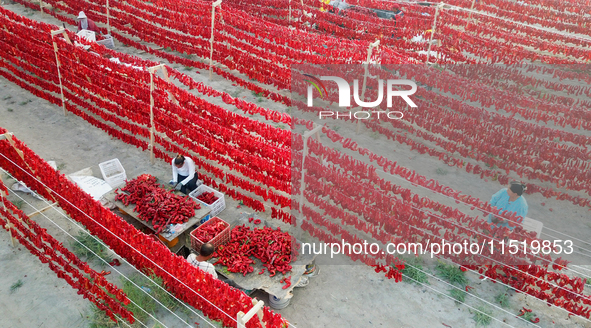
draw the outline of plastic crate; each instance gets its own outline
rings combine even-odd
[[[205,185],[201,185],[188,195],[196,201],[210,209],[210,214],[212,217],[216,216],[225,209],[226,205],[225,204],[225,198],[224,194],[209,187]],[[214,195],[219,198],[214,203],[210,205],[203,202],[197,199],[198,196],[205,192],[214,192]]]
[[[102,36],[105,38],[101,40],[97,40],[96,43],[101,44],[110,49],[114,49],[115,48],[114,43],[114,41],[111,35],[107,34]]]
[[[216,249],[220,246],[225,244],[230,241],[231,235],[231,230],[229,224],[223,220],[217,217],[213,217],[194,230],[190,233],[191,239],[191,248],[197,252],[199,252],[201,247],[205,242],[200,240],[199,238],[195,237],[195,233],[199,230],[210,225],[215,224],[220,221],[225,223],[226,228],[216,236],[209,241]]]
[[[113,188],[115,188],[125,183],[125,181],[127,178],[125,170],[118,159],[112,159],[114,160],[107,161],[99,164],[99,167],[104,180]]]

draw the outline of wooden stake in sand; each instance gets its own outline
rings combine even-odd
[[[305,175],[306,171],[304,166],[306,158],[308,151],[307,140],[308,142],[309,137],[314,135],[318,132],[321,131],[323,126],[314,123],[314,128],[308,132],[304,133],[303,142],[304,142],[302,154],[303,155],[302,160],[301,179],[300,184],[299,207],[299,211],[301,215],[303,212],[303,205],[304,197],[303,193],[305,189]]]
[[[154,89],[154,74],[157,69],[164,69],[164,64],[161,64],[148,68],[150,75],[150,147],[149,145],[150,151],[150,161],[152,165],[155,161],[154,150],[154,134],[155,132],[153,111],[154,103],[153,93]]]
[[[466,26],[465,25],[465,29],[469,26],[472,14],[472,13],[475,3],[476,0],[472,0],[472,2],[470,10],[469,15]]]
[[[210,62],[209,67],[210,65],[209,74],[209,78],[211,81],[212,77],[213,57],[213,52],[214,32],[214,28],[215,20],[214,22],[215,16],[215,8],[220,5],[221,5],[222,1],[223,0],[218,0],[212,4],[211,26],[210,50]]]
[[[16,247],[15,240],[15,239],[13,236],[12,229],[14,226],[9,220],[5,226],[5,228],[9,231],[10,235],[11,243],[13,248]],[[6,205],[5,205],[3,201],[6,197],[6,193],[2,190],[0,190],[0,201],[2,201],[3,210],[6,211],[7,211]]]
[[[109,4],[109,0],[106,0],[106,6],[107,24],[107,32],[110,36],[111,31],[110,26],[110,19]]]
[[[365,101],[365,96],[367,77],[369,73],[368,70],[368,66],[370,62],[371,56],[374,48],[378,47],[380,43],[380,40],[377,40],[373,43],[369,44],[367,56],[366,61],[364,64],[365,68],[365,70],[362,88],[361,99],[363,101]],[[360,132],[361,120],[358,119],[357,124],[357,128],[356,133],[359,134]]]
[[[438,19],[439,12],[441,8],[442,8],[444,4],[442,3],[440,3],[436,8],[433,25],[431,32],[431,34],[428,46],[426,62],[424,63],[429,64],[429,61],[432,43],[434,35],[436,31],[437,17]]]
[[[65,100],[64,95],[61,75],[60,68],[61,65],[58,56],[58,48],[57,43],[53,40],[54,51],[56,62],[60,87],[62,104],[64,115],[65,117],[67,113],[65,105]],[[58,30],[54,31],[51,32],[52,39],[52,41],[54,36],[61,34],[63,34],[66,39],[68,43],[71,43],[64,28]]]

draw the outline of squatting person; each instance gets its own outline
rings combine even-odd
[[[191,158],[178,154],[172,161],[172,179],[169,183],[174,186],[176,190],[183,192],[184,194],[188,194],[197,188],[198,173],[195,172],[195,166],[194,162]]]

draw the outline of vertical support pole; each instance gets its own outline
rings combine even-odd
[[[107,23],[107,32],[110,36],[111,33],[110,24],[110,15],[109,0],[106,0],[106,5]]]
[[[210,50],[210,62],[209,67],[210,65],[209,74],[209,78],[211,81],[212,77],[213,57],[213,48],[214,36],[215,12],[215,8],[221,4],[223,0],[218,0],[212,4],[211,26]]]
[[[472,2],[470,10],[469,15],[466,26],[465,25],[465,29],[469,26],[472,14],[472,13],[475,3],[476,0],[472,0]]]
[[[307,154],[308,150],[307,141],[309,137],[309,136],[304,135],[303,142],[304,143],[302,153],[301,179],[300,180],[300,193],[298,203],[299,201],[299,209],[298,209],[301,216],[303,217],[303,203],[304,197],[303,193],[305,188],[305,181],[304,183],[306,169],[305,171],[305,161]]]
[[[302,153],[303,157],[302,158],[302,162],[301,177],[300,186],[299,207],[299,211],[302,215],[304,197],[303,193],[305,188],[305,181],[304,183],[305,175],[305,161],[308,151],[307,140],[308,142],[309,137],[315,134],[322,129],[322,126],[314,124],[314,128],[310,131],[304,133],[304,145]]]
[[[429,62],[430,55],[433,38],[436,31],[437,17],[438,19],[439,12],[442,7],[443,7],[443,3],[440,3],[436,8],[433,25],[431,32],[431,34],[428,46],[426,62],[424,63],[428,64]]]
[[[5,228],[9,231],[11,242],[12,247],[15,248],[16,246],[15,239],[13,236],[12,232],[12,228],[14,225],[9,221],[7,221]],[[7,212],[7,208],[4,202],[7,196],[4,190],[0,190],[0,201],[2,204],[3,210]],[[0,135],[0,140],[7,139],[9,138],[5,135]],[[3,181],[1,181],[0,182],[1,183],[3,184]],[[0,179],[1,180],[1,176]]]
[[[64,112],[64,116],[68,115],[66,109],[65,105],[65,101],[62,82],[60,67],[61,65],[58,56],[58,48],[57,43],[53,40],[54,52],[56,60],[56,64],[58,73],[58,77],[59,81],[61,94],[62,106]],[[57,34],[63,33],[65,29],[59,29],[61,30],[53,31],[51,32],[52,38]]]
[[[150,161],[153,165],[155,161],[154,150],[154,117],[153,113],[154,101],[153,95],[154,87],[154,71],[150,69]]]
[[[14,249],[16,247],[15,238],[13,237],[12,228],[14,225],[9,221],[8,221],[5,227],[9,232],[10,236],[11,244]],[[4,191],[2,190],[0,190],[0,201],[2,202],[3,210],[7,212],[7,208],[5,204],[4,205],[4,200],[6,197],[6,195]]]
[[[369,75],[368,66],[371,58],[372,52],[375,47],[379,46],[380,42],[380,40],[376,40],[375,42],[370,44],[367,51],[367,56],[366,60],[364,64],[365,70],[362,88],[361,100],[365,102],[365,93],[366,89],[367,77]],[[357,128],[356,133],[359,134],[360,132],[361,122],[358,118],[357,123]]]
[[[161,69],[165,72],[164,64],[160,64],[155,66],[147,68],[150,74],[150,147],[149,145],[150,151],[150,160],[151,164],[154,164],[155,160],[154,143],[155,145],[154,138],[155,130],[153,109],[154,105],[153,90],[154,92],[154,74],[157,69]],[[165,77],[168,74],[164,73]]]
[[[162,67],[162,71],[164,78],[166,82],[170,83],[170,80],[167,71],[166,66],[163,65]],[[179,104],[178,100],[176,99],[172,93],[169,93],[169,96],[171,100],[175,102],[175,104]]]
[[[43,14],[43,1],[41,0],[39,0],[40,9],[40,13]]]
[[[262,325],[262,327],[266,327],[266,326],[262,321],[262,307],[264,306],[264,302],[262,301],[257,301],[253,299],[253,306],[245,315],[242,311],[238,312],[237,317],[237,328],[244,328],[246,327],[246,323],[249,322],[252,317],[256,315],[258,316],[259,320]]]

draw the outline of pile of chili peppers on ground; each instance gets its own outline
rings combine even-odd
[[[157,233],[161,232],[163,228],[170,224],[181,224],[186,222],[195,215],[195,209],[200,209],[200,205],[188,196],[182,197],[166,190],[156,182],[156,178],[147,174],[143,174],[132,180],[127,181],[125,186],[121,189],[121,193],[117,188],[115,199],[121,201],[126,207],[131,204],[135,204],[134,212],[139,213],[139,218],[152,224]]]
[[[239,272],[245,275],[255,270],[251,265],[255,262],[250,258],[253,256],[261,261],[272,277],[278,273],[286,274],[293,267],[289,264],[295,260],[295,253],[292,247],[293,240],[289,233],[283,232],[279,228],[275,230],[269,227],[252,229],[243,225],[235,227],[232,231],[230,242],[219,247],[213,255],[219,260],[214,264],[221,264],[227,266],[229,272]]]

